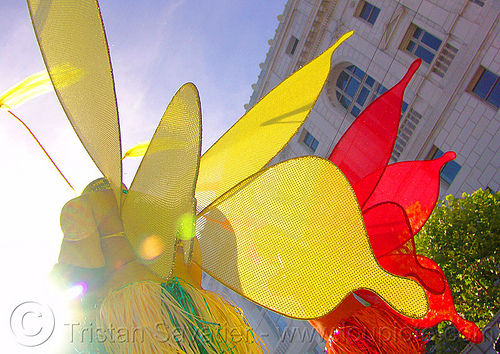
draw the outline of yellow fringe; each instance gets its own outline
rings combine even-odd
[[[183,290],[190,296],[199,316],[195,316],[180,307],[177,300],[158,283],[149,281],[133,283],[110,293],[104,300],[100,308],[97,320],[97,326],[101,334],[100,340],[108,353],[182,353],[186,354],[219,353],[263,353],[263,348],[267,349],[262,341],[252,330],[240,309],[232,305],[226,300],[218,295],[208,291],[197,289],[182,281],[178,280]],[[200,329],[198,333],[190,333],[192,328]],[[207,337],[213,340],[202,340]]]
[[[53,90],[53,85],[46,70],[33,74],[17,84],[11,87],[0,95],[0,109],[10,110],[34,98],[49,92]],[[74,68],[68,64],[64,64],[57,67],[51,71],[52,80],[60,88],[68,86],[80,80],[83,75],[82,70]]]

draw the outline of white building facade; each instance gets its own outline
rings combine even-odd
[[[500,23],[500,0],[289,0],[282,15],[278,16],[280,22],[274,38],[269,40],[270,48],[265,60],[260,66],[262,70],[249,103],[245,106],[247,110],[287,77],[328,48],[344,33],[355,29],[355,34],[337,49],[333,56],[331,73],[326,86],[305,124],[284,150],[276,157],[273,163],[304,155],[315,155],[327,158],[342,135],[363,109],[375,98],[397,83],[416,58],[422,58],[422,64],[405,92],[400,130],[391,162],[429,159],[451,150],[457,154],[457,158],[446,165],[441,174],[441,196],[489,188],[495,192],[500,190]],[[232,293],[227,296],[242,308],[254,329],[263,339],[271,353],[321,353],[325,342],[306,321],[298,321],[281,317]],[[224,292],[222,285],[204,276],[204,287]]]
[[[456,152],[457,158],[446,166],[442,174],[442,193],[458,195],[488,188],[496,192],[500,189],[500,115],[499,111],[500,103],[500,0],[369,0],[289,0],[275,36],[270,42],[270,48],[249,103],[246,108],[250,107],[293,72],[328,48],[344,33],[355,29],[355,34],[342,45],[333,56],[332,69],[327,85],[302,129],[274,162],[304,155],[315,155],[327,158],[342,135],[355,118],[373,99],[398,82],[415,59],[420,57],[423,61],[405,93],[399,136],[394,150],[392,161],[419,160],[427,159],[449,150]]]

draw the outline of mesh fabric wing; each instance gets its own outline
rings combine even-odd
[[[185,223],[194,222],[195,203],[193,198],[199,162],[201,142],[201,122],[200,103],[197,88],[192,84],[185,84],[176,94],[168,106],[125,198],[122,208],[122,216],[126,235],[140,259],[157,275],[165,279],[170,277],[175,251],[176,236]]]
[[[28,0],[29,9],[38,42],[48,71],[58,97],[65,112],[80,140],[99,169],[110,182],[120,205],[121,185],[121,147],[117,108],[109,52],[99,9],[95,1],[87,0],[54,0],[50,1]],[[68,85],[66,81],[61,82],[56,74],[63,67],[71,67],[80,74],[78,81]]]
[[[201,210],[236,184],[262,169],[278,152],[282,150],[304,122],[319,96],[329,74],[331,57],[338,46],[353,34],[352,30],[340,38],[337,42],[321,55],[296,72],[277,86],[230,128],[202,157],[200,163],[200,170],[196,190],[196,197]]]
[[[331,311],[351,292],[360,288],[371,289],[380,295],[399,312],[411,317],[423,317],[428,309],[424,291],[416,282],[392,275],[382,269],[376,260],[370,245],[356,197],[348,181],[336,166],[324,159],[309,156],[286,161],[256,174],[232,189],[207,208],[198,221],[198,229],[204,270],[237,292],[266,307],[291,317],[304,319],[320,317]]]
[[[363,207],[381,177],[390,159],[398,131],[401,113],[403,94],[408,84],[420,65],[421,60],[417,59],[411,65],[404,77],[393,87],[376,99],[364,109],[343,135],[332,151],[329,160],[336,164],[346,176],[356,192],[359,204]],[[361,187],[357,184],[371,173],[372,178]]]
[[[340,140],[329,159],[339,166],[352,185],[362,210],[364,220],[372,247],[379,263],[385,270],[393,274],[414,279],[425,289],[429,303],[429,311],[423,319],[404,319],[419,327],[430,327],[444,320],[449,320],[470,340],[474,341],[480,339],[480,331],[473,323],[465,320],[456,314],[448,285],[442,271],[434,262],[416,254],[415,244],[413,238],[429,217],[436,203],[439,193],[440,180],[439,173],[443,165],[454,158],[456,154],[449,152],[437,160],[402,162],[388,165],[392,151],[398,132],[402,103],[403,92],[420,64],[420,58],[412,64],[403,78],[399,83],[375,100],[362,112]],[[366,297],[367,291],[362,290],[355,293],[368,299],[378,298],[372,296]]]
[[[110,58],[102,21],[97,3],[92,0],[73,1],[69,0],[37,1],[27,0],[33,24],[46,66],[62,106],[80,140],[97,166],[112,185],[119,205],[121,205],[121,149],[118,116]],[[170,275],[176,235],[182,215],[188,215],[188,219],[193,220],[194,206],[193,196],[200,151],[200,112],[198,95],[194,85],[187,85],[180,89],[167,110],[125,201],[122,215],[126,233],[136,253],[155,273],[164,278]],[[78,79],[70,84],[57,75],[62,68],[70,68],[78,73]]]

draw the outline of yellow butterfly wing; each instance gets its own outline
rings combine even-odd
[[[38,0],[27,0],[33,25],[49,75],[62,106],[80,140],[104,176],[110,181],[120,206],[122,197],[121,189],[121,149],[118,116],[113,78],[107,42],[97,2],[92,0],[71,1],[67,0],[42,1]],[[200,113],[198,93],[194,85],[189,84],[180,89],[167,109],[123,205],[122,216],[126,233],[137,255],[161,278],[170,277],[177,231],[190,228],[185,225],[194,219],[194,191],[200,151]],[[70,81],[61,75],[61,69],[75,73]],[[175,149],[171,149],[173,141],[182,141]],[[189,135],[188,140],[182,140]]]
[[[199,208],[201,210],[236,184],[262,169],[277,153],[281,151],[302,125],[318,98],[329,75],[332,55],[337,47],[354,33],[350,32],[341,37],[335,44],[318,57],[293,74],[277,86],[230,128],[202,157],[200,163],[200,170],[196,190],[196,196]]]
[[[288,316],[301,319],[318,318],[330,312],[352,291],[362,288],[373,290],[399,312],[411,317],[423,317],[429,310],[424,290],[414,281],[392,275],[384,270],[377,262],[370,245],[356,197],[347,180],[337,167],[329,161],[317,157],[309,156],[282,162],[256,174],[229,191],[207,208],[199,217],[197,226],[203,258],[203,269],[225,285],[253,301]]]
[[[154,135],[124,201],[122,208],[122,217],[126,234],[137,255],[152,271],[165,280],[170,277],[175,253],[176,235],[181,239],[189,238],[189,233],[185,236],[178,233],[189,229],[189,222],[194,223],[195,203],[193,198],[199,163],[201,143],[201,119],[200,102],[197,89],[193,84],[184,84],[175,95],[168,106]]]
[[[50,77],[57,95],[66,114],[83,145],[99,169],[110,182],[120,205],[121,191],[121,149],[117,107],[109,53],[101,17],[97,3],[89,0],[74,1],[66,0],[54,0],[50,1],[28,0],[28,5],[36,36]],[[78,74],[78,78],[71,83],[59,74],[62,68],[69,68]]]

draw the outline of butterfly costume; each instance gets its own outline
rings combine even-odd
[[[431,322],[430,315],[443,304],[436,298],[449,291],[442,272],[414,253],[413,237],[429,215],[437,196],[390,193],[390,183],[405,167],[399,164],[387,165],[398,130],[402,93],[419,64],[414,64],[400,83],[373,102],[358,118],[337,145],[329,159],[306,156],[268,165],[298,131],[311,111],[329,76],[333,52],[353,34],[345,34],[330,48],[278,85],[236,122],[208,151],[201,155],[201,120],[200,99],[196,87],[190,83],[183,85],[169,103],[129,188],[122,184],[122,155],[117,105],[108,46],[98,5],[95,0],[28,0],[29,11],[45,64],[59,100],[77,135],[104,177],[91,183],[80,196],[68,202],[61,212],[61,225],[64,235],[56,271],[69,283],[84,282],[89,289],[82,300],[89,318],[110,333],[111,328],[144,328],[144,340],[135,342],[105,341],[97,350],[109,352],[252,353],[262,352],[266,347],[249,325],[240,309],[219,295],[201,288],[201,271],[205,272],[242,296],[266,308],[292,318],[309,320],[327,340],[334,338],[339,321],[328,321],[327,317],[342,308],[341,304],[356,295],[357,301],[385,306],[385,311],[422,327]],[[448,155],[438,163],[412,162],[407,167],[412,171],[432,171],[433,177],[452,156]],[[426,209],[419,218],[407,217],[421,199]],[[61,70],[75,73],[71,82],[59,79]],[[385,225],[380,215],[391,215],[394,227]],[[447,311],[436,317],[441,320],[450,318]]]

